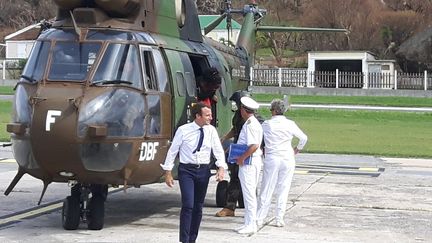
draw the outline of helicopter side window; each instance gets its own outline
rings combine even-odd
[[[141,47],[142,60],[143,64],[144,72],[144,83],[147,89],[152,90],[158,90],[158,84],[157,79],[152,51],[150,48],[146,47]]]
[[[31,54],[24,69],[21,77],[25,80],[32,82],[38,81],[42,80],[45,69],[47,63],[50,46],[50,42],[46,42],[37,41],[35,45],[32,50]]]
[[[159,89],[159,91],[164,92],[170,92],[170,86],[169,88],[168,78],[167,74],[168,74],[164,60],[160,51],[156,49],[153,49],[153,55],[155,63],[156,72]]]
[[[81,81],[86,78],[88,73],[91,68],[99,50],[101,45],[98,43],[88,43],[66,42],[57,42],[53,48],[51,65],[50,70],[48,77],[50,81],[64,80],[69,81]]]
[[[136,88],[142,89],[142,79],[141,70],[137,47],[135,45],[127,44],[110,44],[105,52],[105,53],[94,76],[92,83],[94,85],[120,84],[125,85],[130,85]]]
[[[182,62],[186,87],[187,95],[190,97],[195,97],[196,95],[196,84],[194,70],[190,59],[187,53],[179,53]]]
[[[148,109],[149,107],[148,117],[149,119],[147,123],[147,134],[150,135],[156,135],[160,134],[161,126],[161,113],[160,100],[160,96],[158,95],[147,95]]]
[[[178,71],[177,70],[176,76],[176,80],[178,95],[182,97],[186,96],[185,79],[182,72]]]

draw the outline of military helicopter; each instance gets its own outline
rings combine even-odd
[[[39,205],[49,184],[53,182],[69,183],[72,193],[63,201],[62,222],[64,229],[73,230],[78,228],[81,220],[87,222],[88,229],[101,230],[104,224],[104,204],[107,197],[108,186],[138,186],[161,181],[163,171],[159,165],[163,162],[176,128],[189,121],[190,108],[196,100],[197,92],[196,80],[207,67],[216,67],[224,78],[218,93],[219,98],[214,116],[219,133],[224,135],[231,127],[231,117],[223,114],[231,114],[232,105],[228,98],[234,91],[247,89],[250,78],[249,70],[253,62],[256,31],[288,31],[304,29],[258,26],[266,12],[253,3],[246,5],[243,9],[235,10],[231,8],[231,1],[227,1],[224,14],[204,29],[207,33],[225,18],[230,22],[231,14],[238,13],[245,17],[235,49],[202,36],[195,1],[191,0],[54,0],[58,7],[58,15],[53,23],[44,25],[24,69],[15,91],[12,121],[6,128],[11,134],[12,148],[19,167],[17,174],[5,192],[5,196],[10,193],[25,173],[44,181]],[[309,28],[309,32],[319,29]]]

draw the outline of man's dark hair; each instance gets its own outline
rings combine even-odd
[[[229,99],[229,100],[233,101],[237,104],[238,108],[239,108],[241,104],[240,100],[241,98],[246,96],[250,96],[249,92],[248,92],[244,90],[238,90],[234,92]]]
[[[221,84],[222,80],[221,76],[219,72],[216,68],[212,67],[210,67],[204,70],[200,81],[205,83],[212,84]]]
[[[254,114],[256,111],[249,108],[243,105],[241,106],[245,111],[246,113],[250,114]]]
[[[191,111],[192,119],[195,119],[197,114],[200,115],[202,115],[202,109],[205,107],[211,109],[210,107],[202,102],[200,102],[196,103],[196,104],[192,106]]]

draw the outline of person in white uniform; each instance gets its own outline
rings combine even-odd
[[[286,110],[285,104],[282,100],[276,99],[271,102],[271,110],[272,118],[265,121],[262,125],[264,136],[265,151],[263,172],[257,217],[257,221],[258,227],[262,226],[268,214],[271,203],[273,193],[276,192],[276,226],[281,227],[285,226],[284,217],[288,196],[295,168],[295,156],[306,144],[308,139],[304,132],[297,126],[295,122],[286,118],[283,114]],[[299,139],[298,145],[293,150],[292,143],[293,136]]]
[[[263,137],[263,131],[260,123],[254,115],[255,111],[259,108],[259,104],[250,97],[241,97],[241,115],[245,122],[240,132],[237,144],[243,144],[248,145],[248,149],[243,154],[237,158],[237,163],[239,166],[239,177],[243,195],[245,208],[244,225],[237,229],[238,233],[243,234],[249,234],[257,231],[256,217],[257,213],[257,200],[256,191],[260,172],[262,165],[262,151],[260,147]],[[249,156],[251,157],[250,164],[245,164],[244,161]]]

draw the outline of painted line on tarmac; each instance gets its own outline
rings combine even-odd
[[[43,205],[36,206],[32,208],[26,209],[22,211],[14,213],[8,215],[0,216],[0,230],[5,227],[17,223],[21,222],[24,219],[29,219],[38,217],[42,215],[51,213],[58,210],[62,208],[64,199],[60,200],[57,200],[53,202],[47,203]],[[124,188],[109,188],[108,190],[108,194],[112,194],[124,190]]]
[[[61,208],[63,200],[57,200],[57,201],[43,205],[34,207],[34,208],[27,209],[23,211],[0,217],[0,228],[2,228],[9,225],[17,223],[24,219],[28,219],[37,217],[41,215],[50,213],[57,210]]]
[[[0,163],[16,163],[16,160],[14,159],[0,159]]]
[[[299,164],[295,167],[304,168],[320,168],[337,169],[341,169],[356,170],[360,171],[377,172],[384,172],[385,170],[385,168],[379,167],[360,167],[352,166],[334,165],[329,165],[311,164]]]
[[[378,177],[386,168],[366,167],[341,166],[333,165],[297,165],[296,168],[295,174],[323,174],[346,175],[354,175],[365,176]]]
[[[326,170],[310,169],[312,170],[300,171],[301,172],[295,171],[295,174],[322,174],[341,175],[355,175],[364,176],[377,177],[382,173],[378,172],[367,172],[349,171],[342,171],[330,170]]]
[[[16,163],[16,160],[15,159],[1,158],[0,161],[0,163]]]

